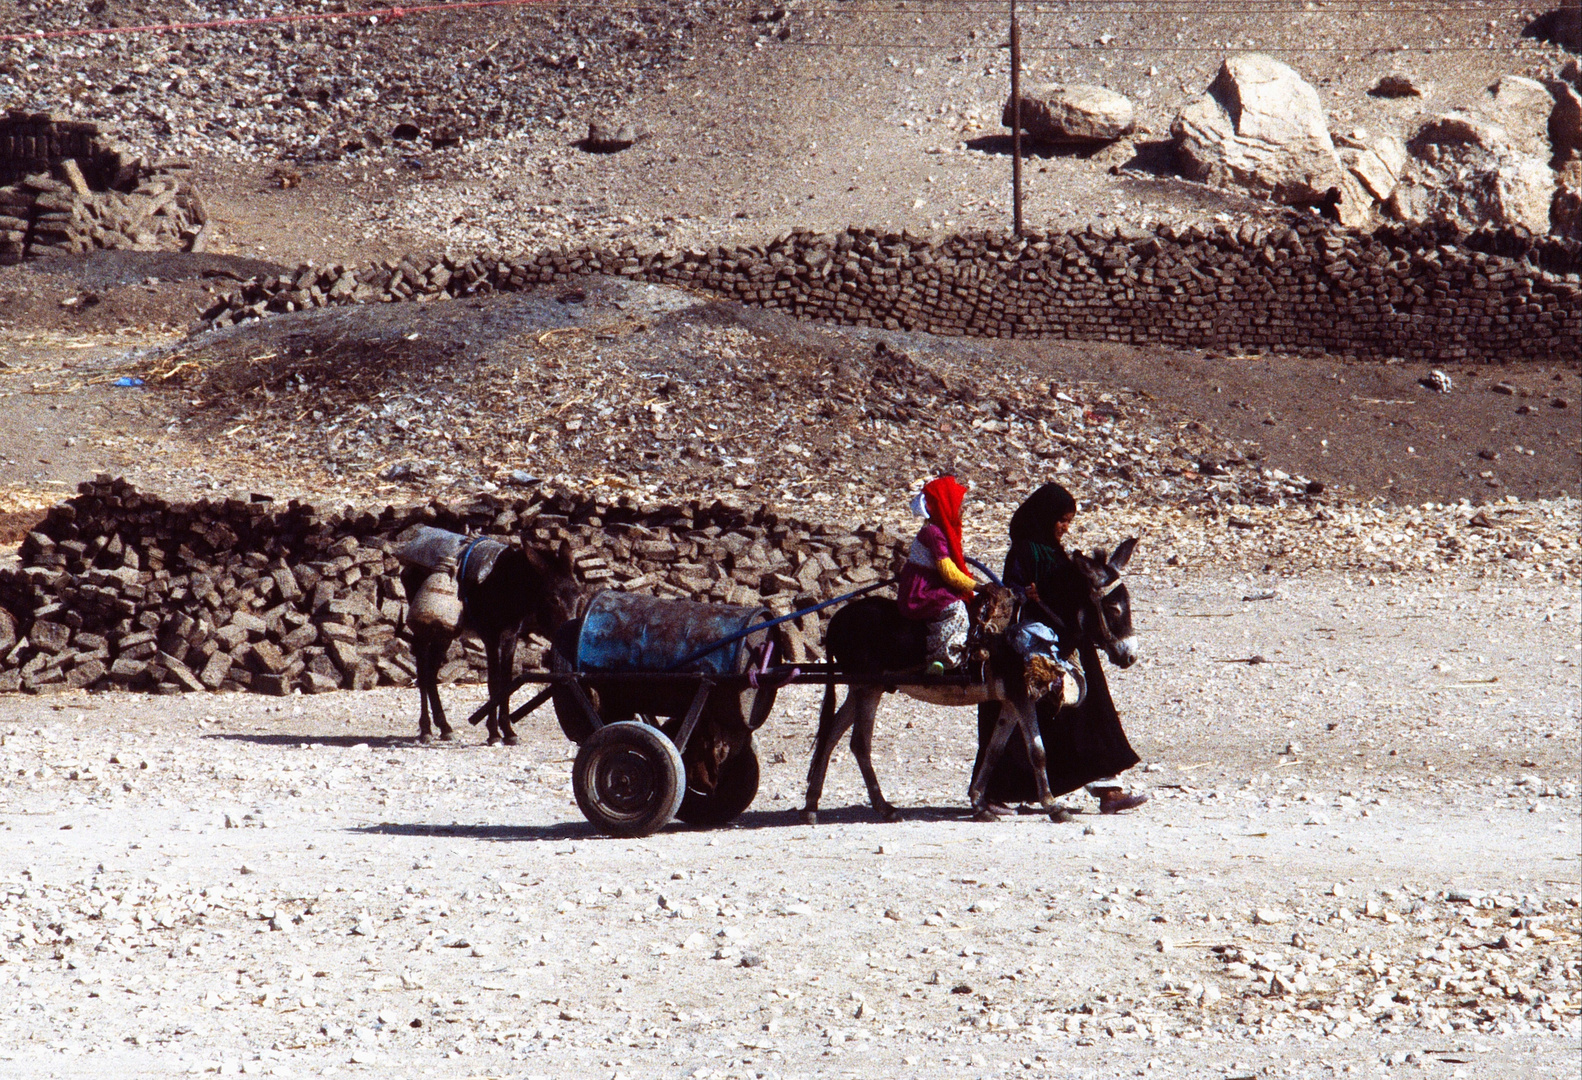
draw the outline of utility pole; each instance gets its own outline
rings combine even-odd
[[[1023,230],[1022,201],[1022,122],[1020,84],[1020,39],[1017,0],[1010,0],[1010,82],[1012,125],[1013,175],[1013,227],[1015,235],[1021,237]]]

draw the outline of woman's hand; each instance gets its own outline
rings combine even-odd
[[[1042,602],[1035,584],[1029,584],[1025,589],[1025,595],[1028,600],[1035,602]]]

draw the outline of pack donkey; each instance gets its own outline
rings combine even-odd
[[[1035,704],[1048,694],[1059,694],[1062,705],[1079,704],[1084,690],[1079,669],[1064,659],[1086,642],[1103,649],[1117,666],[1128,667],[1135,661],[1129,599],[1124,584],[1116,584],[1137,543],[1130,537],[1112,555],[1072,553],[1058,593],[1024,605],[1019,617],[1009,591],[992,585],[987,591],[989,619],[980,618],[979,653],[985,668],[982,682],[926,681],[912,673],[920,672],[925,654],[925,623],[905,618],[892,598],[870,597],[855,602],[835,613],[826,635],[825,649],[832,665],[809,769],[804,821],[814,824],[832,749],[848,728],[852,728],[851,747],[868,790],[871,804],[883,820],[894,820],[898,812],[884,798],[871,762],[872,736],[878,704],[885,693],[898,690],[916,699],[943,706],[973,706],[988,701],[1002,702],[999,719],[982,763],[969,788],[969,798],[980,819],[992,819],[984,789],[1013,729],[1020,730],[1030,752],[1040,805],[1053,813],[1058,807],[1051,793]],[[838,711],[833,705],[837,678],[853,681]]]
[[[408,620],[420,696],[419,741],[429,743],[436,725],[442,741],[454,737],[438,695],[438,674],[452,640],[471,632],[483,643],[491,707],[485,714],[489,745],[516,745],[517,737],[509,720],[507,697],[517,643],[523,631],[551,638],[556,628],[577,615],[583,595],[574,575],[570,547],[566,543],[553,555],[483,537],[471,538],[427,525],[411,529],[395,554],[405,565],[401,576],[409,601]]]

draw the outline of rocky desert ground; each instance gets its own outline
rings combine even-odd
[[[1532,1077],[1574,1075],[1582,1058],[1582,506],[1582,371],[1575,353],[1439,362],[1315,351],[978,336],[816,321],[710,291],[607,274],[450,298],[432,267],[575,246],[707,252],[851,226],[917,241],[1009,226],[1004,9],[964,2],[427,6],[223,0],[45,3],[0,2],[0,108],[93,124],[112,148],[82,168],[0,176],[0,253],[0,310],[0,593],[14,629],[4,671],[37,692],[0,696],[0,1075],[550,1077]],[[919,480],[949,469],[969,483],[967,546],[997,563],[1010,511],[1039,482],[1059,478],[1083,500],[1075,540],[1086,547],[1141,536],[1128,578],[1145,659],[1110,683],[1141,764],[1123,779],[1151,801],[1115,817],[1078,791],[1065,824],[1030,815],[977,824],[965,808],[974,716],[888,697],[874,759],[900,822],[877,822],[848,753],[838,753],[815,829],[798,818],[819,698],[789,689],[756,739],[764,771],[757,801],[730,826],[611,840],[584,822],[569,789],[571,745],[542,711],[516,747],[416,744],[416,692],[398,685],[346,690],[320,665],[313,689],[168,693],[111,662],[160,663],[181,568],[111,541],[25,540],[80,483],[121,475],[155,499],[361,509],[535,499],[546,490],[661,509],[718,499],[842,531],[909,535],[906,501]],[[1576,296],[1577,41],[1561,7],[1249,2],[1023,5],[1026,83],[1099,86],[1126,99],[1131,129],[1081,143],[1029,141],[1028,228],[1117,240],[1165,229],[1267,237],[1289,227],[1418,229],[1428,252],[1479,252],[1482,287],[1515,265],[1558,297]],[[1275,160],[1200,168],[1219,122],[1209,90],[1230,58],[1249,53],[1289,65],[1313,124]],[[714,587],[704,566],[666,573],[585,561],[583,575],[649,589]],[[111,587],[145,622],[93,624],[48,599]],[[292,301],[217,330],[199,318],[248,282]],[[384,284],[364,297],[312,297],[320,271],[374,266]],[[470,680],[441,690],[460,716],[484,697]],[[26,639],[35,619],[60,629],[59,656]],[[331,620],[304,608],[291,630]]]

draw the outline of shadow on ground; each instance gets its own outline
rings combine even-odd
[[[365,745],[372,749],[418,748],[445,748],[447,744],[420,744],[414,736],[368,736],[350,735],[328,736],[284,734],[213,733],[202,737],[206,739],[250,743],[257,745],[291,747],[302,745],[347,748]],[[448,745],[457,749],[471,744],[456,742]]]
[[[573,840],[605,840],[629,842],[629,838],[607,837],[597,832],[591,824],[583,821],[567,821],[548,825],[522,826],[487,824],[431,824],[416,822],[388,822],[347,828],[347,832],[364,835],[467,839],[491,842],[551,842]],[[693,827],[680,822],[671,823],[662,833],[751,831],[788,828],[809,829],[802,821],[799,810],[747,812],[724,827]],[[929,807],[911,807],[902,810],[896,824],[920,821],[965,821],[971,814],[963,807]],[[865,805],[819,811],[819,825],[879,824],[877,816]]]

